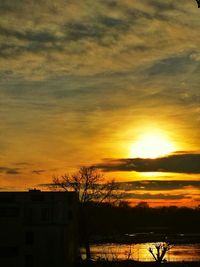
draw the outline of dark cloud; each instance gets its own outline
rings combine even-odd
[[[187,8],[187,1],[181,5],[170,0],[162,3],[159,1],[151,0],[140,3],[128,1],[112,1],[98,0],[96,1],[88,0],[84,4],[79,1],[69,1],[57,0],[53,2],[48,0],[44,1],[23,0],[19,1],[0,1],[1,24],[0,31],[2,37],[0,41],[2,47],[0,54],[2,61],[9,59],[5,64],[6,68],[13,71],[15,75],[21,75],[23,70],[24,77],[27,77],[27,73],[31,77],[39,78],[56,75],[61,72],[84,74],[114,72],[122,70],[126,71],[134,69],[138,69],[138,66],[143,65],[146,58],[150,58],[152,62],[156,62],[165,57],[175,55],[182,51],[187,51],[188,36],[187,27],[181,27],[186,18],[189,20],[189,16],[193,9]],[[183,31],[183,39],[170,34],[176,29],[179,34],[179,25]],[[194,22],[197,30],[199,29],[198,20],[196,19],[187,24],[192,27]],[[128,50],[128,46],[137,48],[130,51],[133,54],[121,52]],[[74,54],[81,55],[80,50],[83,55],[78,57],[73,57]],[[182,11],[182,6],[184,6],[188,13]],[[104,59],[101,63],[100,60],[96,61],[100,57]],[[29,63],[30,57],[34,64]],[[147,55],[147,49],[152,51]],[[12,60],[17,58],[17,64]],[[193,40],[195,48],[195,38],[191,38]],[[54,64],[51,66],[52,56]],[[44,60],[45,64],[40,67]],[[99,57],[92,57],[97,54]],[[142,54],[137,58],[138,53]],[[169,38],[173,40],[169,43]],[[162,54],[157,52],[162,50]],[[10,15],[11,20],[7,19]],[[186,48],[182,47],[183,43]],[[145,44],[146,48],[142,49]],[[157,38],[153,38],[156,34]],[[169,49],[172,45],[173,49]],[[110,51],[106,50],[110,47]]]
[[[30,163],[26,162],[16,162],[15,165],[23,166],[27,166],[32,165]]]
[[[0,44],[0,57],[8,57],[14,54],[18,54],[25,50],[26,48],[23,46],[19,46],[12,44]]]
[[[166,58],[161,60],[157,62],[153,65],[147,70],[145,70],[145,72],[152,76],[157,75],[172,75],[188,71],[193,65],[193,68],[198,67],[199,69],[199,62],[195,62],[190,56],[190,54],[182,54],[184,55],[179,55]]]
[[[191,143],[199,149],[198,137],[199,133],[199,50],[199,14],[193,2],[183,0],[183,2],[170,0],[165,1],[155,0],[134,1],[114,0],[79,1],[55,0],[0,0],[0,69],[0,120],[1,124],[0,147],[7,153],[2,153],[2,165],[21,168],[9,172],[15,173],[24,169],[36,179],[40,177],[35,174],[42,169],[49,169],[49,166],[38,165],[47,155],[57,169],[65,167],[66,159],[70,167],[85,162],[93,164],[92,159],[98,162],[98,158],[94,159],[89,151],[91,146],[96,151],[100,159],[112,150],[114,155],[122,143],[136,140],[140,125],[144,126],[149,123],[155,124],[167,131],[174,129],[174,143],[184,142],[191,150]],[[120,168],[133,170],[131,160],[116,162],[108,162],[110,168],[119,163]],[[31,168],[15,165],[16,160],[34,162]],[[136,170],[144,169],[143,162],[136,161]],[[61,159],[60,167],[57,166],[57,159]],[[27,177],[20,177],[21,181]],[[9,171],[4,169],[4,173]]]
[[[119,195],[119,191],[122,199],[133,199],[148,200],[152,199],[157,200],[175,200],[188,199],[192,198],[192,197],[185,194],[175,194],[161,193],[157,194],[147,193],[133,193],[128,191],[136,190],[139,191],[148,190],[152,191],[157,190],[165,190],[180,189],[190,185],[200,187],[200,181],[190,181],[192,182],[186,181],[144,181],[136,182],[138,181],[134,181],[132,182],[127,182],[123,183],[123,182],[118,183],[118,188],[115,194],[114,193],[112,197],[115,199]],[[48,184],[40,184],[36,186],[47,188],[54,188],[55,185],[51,183],[46,183]]]
[[[137,199],[146,200],[150,199],[171,200],[189,199],[192,197],[188,196],[187,196],[183,194],[178,194],[174,195],[170,194],[152,194],[148,193],[142,194],[131,193],[127,193],[123,195],[123,199]]]
[[[20,174],[21,173],[19,168],[15,168],[5,167],[0,167],[0,173],[10,174],[13,175]]]
[[[121,29],[125,30],[129,28],[129,25],[127,21],[120,19],[113,18],[111,17],[105,17],[107,16],[103,17],[98,21],[100,22],[107,27]]]
[[[45,172],[47,170],[33,170],[32,173],[39,175]]]
[[[0,0],[0,9],[5,11],[8,10],[8,11],[13,10],[11,11],[16,11],[16,8],[20,8],[24,6],[25,4],[29,4],[27,3],[31,1],[21,0],[17,0],[13,2],[12,0]],[[37,2],[36,0],[35,2]]]
[[[4,27],[0,27],[0,36],[6,37],[7,38],[11,38],[14,40],[18,40],[18,43],[17,41],[7,42],[1,42],[0,45],[0,56],[3,57],[8,57],[10,56],[23,54],[26,52],[38,52],[45,49],[46,50],[54,49],[56,52],[56,50],[60,50],[60,46],[56,45],[56,41],[60,41],[60,38],[56,37],[55,34],[51,33],[48,31],[38,31],[30,30],[22,31]]]
[[[89,38],[98,41],[100,41],[103,37],[108,36],[119,36],[121,31],[126,31],[128,30],[130,25],[129,25],[128,21],[121,19],[117,19],[112,17],[106,16],[99,16],[96,20],[89,23],[67,23],[65,26],[65,35],[64,39],[68,41],[76,41]]]
[[[116,182],[116,184],[118,189],[117,190],[126,192],[133,191],[164,191],[177,190],[186,189],[187,187],[191,187],[195,188],[200,189],[200,181],[194,180],[188,181],[190,180],[143,180],[141,181],[119,182]],[[54,184],[50,183],[46,183],[48,184],[41,184],[37,186],[40,186],[45,187],[54,186]]]
[[[141,18],[144,19],[149,19],[149,20],[153,18],[155,16],[149,13],[144,11],[145,10],[140,10],[136,8],[130,8],[132,9],[127,9],[126,12],[130,19],[132,23],[132,24],[136,24]]]
[[[15,38],[29,41],[46,42],[55,41],[56,39],[54,35],[49,32],[45,31],[38,31],[40,32],[34,31],[26,31],[24,32],[19,30],[19,31],[13,29],[9,29],[2,27],[0,27],[0,35],[8,37],[15,37]]]
[[[126,191],[131,191],[135,190],[144,191],[159,191],[178,190],[183,189],[187,187],[192,187],[200,189],[200,181],[194,180],[189,180],[191,181],[185,180],[141,180],[143,181],[138,181],[122,182],[118,183],[120,189]]]
[[[171,2],[163,2],[152,0],[151,3],[151,5],[155,7],[157,11],[164,11],[173,10],[177,8],[175,3],[170,1]]]
[[[75,23],[71,24],[66,24],[65,29],[66,27],[66,35],[69,37],[66,39],[70,40],[75,41],[86,38],[98,38],[98,39],[103,36],[103,29],[101,29],[98,25],[84,24],[78,23]]]
[[[64,27],[60,27],[61,35],[56,35],[56,32],[51,32],[51,29],[39,30],[31,29],[22,30],[21,28],[17,29],[9,27],[1,26],[0,29],[0,36],[8,38],[12,38],[12,42],[0,42],[0,57],[6,57],[23,54],[26,52],[34,52],[36,53],[42,51],[61,51],[65,50],[65,41],[70,42],[82,40],[87,39],[92,39],[97,42],[101,42],[101,40],[106,36],[112,36],[115,38],[120,35],[120,31],[126,31],[129,27],[129,23],[125,20],[113,18],[108,16],[100,16],[96,20],[89,23],[85,22],[81,23],[77,22],[70,23],[66,23]],[[85,52],[82,45],[82,49],[77,50]],[[109,44],[107,41],[107,45]]]
[[[200,154],[194,154],[190,153],[192,154],[173,154],[166,157],[162,157],[154,159],[150,159],[146,158],[147,159],[137,158],[120,159],[116,160],[109,160],[105,163],[97,164],[96,167],[101,169],[105,171],[125,171],[148,172],[163,172],[182,173],[195,174],[200,173]]]

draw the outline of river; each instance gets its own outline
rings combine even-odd
[[[139,261],[154,261],[153,257],[148,250],[151,247],[155,247],[155,242],[153,243],[128,244],[105,243],[107,244],[95,244],[91,245],[91,251],[93,259],[116,260],[125,260],[127,259]],[[200,261],[200,243],[196,244],[176,244],[172,246],[170,250],[166,254],[165,259],[168,261]],[[83,257],[85,257],[84,250],[82,250]]]

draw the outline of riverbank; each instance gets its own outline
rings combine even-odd
[[[159,265],[155,262],[141,262],[129,260],[124,260],[126,261],[84,261],[80,263],[77,267],[159,267],[157,266],[162,267],[200,267],[200,262],[166,262]]]
[[[110,261],[108,262],[117,261],[121,261],[130,260],[138,262],[151,262],[154,260],[150,252],[149,254],[149,248],[155,248],[155,242],[151,243],[131,244],[108,243],[109,244],[97,244],[91,245],[91,253],[93,261]],[[166,253],[165,258],[168,262],[184,262],[189,261],[200,262],[200,244],[182,244],[178,245],[172,245],[170,250]],[[82,260],[86,259],[85,250],[81,250]],[[199,266],[200,267],[200,263]]]

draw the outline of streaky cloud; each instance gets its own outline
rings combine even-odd
[[[170,200],[174,200],[189,199],[192,197],[188,196],[187,196],[183,194],[174,194],[176,195],[168,194],[153,194],[147,193],[143,194],[131,193],[126,193],[125,195],[124,193],[123,199],[136,199],[147,200],[152,199],[156,200],[154,199]]]
[[[96,167],[108,172],[119,171],[124,171],[147,172],[164,172],[177,173],[200,174],[200,154],[196,153],[186,153],[184,154],[174,154],[167,156],[154,159],[146,158],[138,158],[116,159],[112,159],[107,161],[103,163],[97,164]]]
[[[4,167],[0,167],[0,173],[4,173],[14,175],[20,174],[21,173],[19,168],[14,168],[6,167],[2,166]]]
[[[124,190],[125,191],[131,191],[135,190],[140,191],[159,191],[178,190],[183,189],[187,187],[192,187],[200,189],[200,181],[196,180],[142,180],[140,181],[120,182],[118,184],[120,189]]]
[[[39,175],[47,171],[45,170],[33,170],[32,173],[35,174]]]

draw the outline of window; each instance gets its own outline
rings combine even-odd
[[[34,232],[30,231],[29,231],[25,233],[25,241],[26,245],[32,245],[34,242]]]

